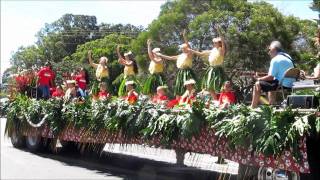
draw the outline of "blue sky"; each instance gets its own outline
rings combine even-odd
[[[103,22],[108,23],[129,23],[135,25],[140,25],[147,27],[158,15],[160,11],[160,7],[165,1],[158,0],[150,1],[89,1],[82,0],[60,1],[35,1],[1,0],[1,74],[9,65],[9,60],[13,52],[20,46],[27,46],[33,44],[36,40],[35,35],[45,23],[50,23],[56,20],[66,13],[91,15],[95,15],[99,23]],[[317,13],[310,10],[309,7],[311,0],[287,0],[279,1],[273,0],[268,2],[273,4],[282,12],[286,15],[293,15],[305,19],[313,19],[317,18]]]

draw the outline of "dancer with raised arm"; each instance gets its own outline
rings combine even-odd
[[[120,97],[124,95],[125,93],[125,85],[126,81],[135,81],[135,85],[136,84],[138,89],[139,89],[135,75],[138,74],[138,67],[133,55],[131,51],[124,53],[124,58],[120,53],[120,47],[118,44],[117,48],[118,62],[122,65],[124,66],[124,73],[123,71],[124,77],[120,85],[118,92],[118,96]]]
[[[158,56],[164,59],[171,60],[176,60],[176,63],[178,70],[176,77],[175,85],[174,90],[174,95],[176,95],[181,96],[184,92],[185,91],[184,82],[190,79],[196,79],[195,75],[192,70],[192,62],[193,54],[191,50],[190,51],[190,46],[187,39],[185,35],[185,30],[183,33],[184,42],[180,47],[182,51],[182,53],[178,55],[172,56],[170,56],[164,55],[160,53],[156,53]]]
[[[203,89],[210,91],[211,93],[215,93],[220,90],[226,77],[223,68],[222,64],[223,66],[224,59],[226,52],[226,48],[225,41],[223,37],[219,27],[217,25],[216,28],[219,35],[220,36],[212,39],[213,47],[211,50],[205,50],[201,52],[191,49],[192,50],[190,51],[199,56],[208,58],[208,61],[209,65],[202,80],[201,87]]]
[[[96,80],[93,85],[91,90],[91,94],[92,92],[93,96],[97,96],[99,91],[99,83],[101,82],[105,82],[107,85],[109,92],[110,92],[111,85],[109,77],[109,71],[107,66],[108,58],[103,56],[103,57],[100,58],[99,64],[94,63],[92,59],[92,52],[90,49],[88,52],[88,56],[89,62],[92,67],[96,69]]]
[[[156,54],[160,52],[160,48],[155,48],[151,50],[151,39],[148,39],[147,43],[148,47],[148,54],[151,61],[150,62],[149,69],[150,75],[146,80],[143,86],[143,92],[144,94],[151,95],[155,93],[158,86],[163,86],[165,83],[164,78],[162,72],[163,74],[164,67],[163,63],[163,59]]]

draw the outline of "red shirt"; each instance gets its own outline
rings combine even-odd
[[[100,91],[98,95],[100,99],[101,98],[107,98],[111,95],[106,91]]]
[[[87,86],[86,78],[80,74],[76,76],[75,75],[75,79],[80,89],[81,88],[83,90],[84,90],[88,87]]]
[[[183,98],[182,101],[179,102],[191,104],[196,98],[196,96],[195,95],[191,95],[193,96]],[[180,99],[181,101],[181,98]]]
[[[219,105],[222,105],[224,103],[234,104],[236,102],[236,98],[234,92],[232,91],[228,91],[230,92],[221,92],[220,94],[219,101]]]
[[[138,93],[134,92],[130,93],[130,94],[131,95],[123,97],[129,104],[134,104],[138,99]]]
[[[63,97],[64,96],[64,92],[63,91],[61,92],[55,91],[52,93],[52,97]]]
[[[41,85],[48,85],[48,86],[50,85],[50,81],[54,79],[55,77],[55,75],[53,71],[48,67],[43,67],[43,69],[42,67],[38,73],[38,84]]]
[[[176,98],[172,100],[171,100],[167,103],[167,107],[169,108],[173,108],[175,105],[179,104],[180,98],[181,97],[177,98]]]
[[[164,95],[157,95],[153,97],[152,100],[153,103],[158,103],[162,101],[168,100],[168,97]]]

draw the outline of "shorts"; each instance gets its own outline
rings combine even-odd
[[[270,81],[259,81],[259,83],[261,87],[261,89],[263,92],[276,91],[279,86],[279,81],[277,80],[274,80]],[[283,86],[284,89],[291,89],[291,88]]]

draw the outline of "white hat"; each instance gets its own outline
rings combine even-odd
[[[127,56],[133,53],[130,51],[126,53],[124,53],[124,56]]]
[[[76,84],[76,81],[74,80],[67,80],[67,82],[66,80],[67,84]]]
[[[169,87],[167,86],[158,86],[157,89],[157,91],[161,89],[167,89]]]
[[[154,53],[156,53],[160,52],[160,48],[155,48],[151,51]]]
[[[184,82],[184,86],[191,84],[196,84],[196,83],[194,79],[190,79]]]
[[[136,83],[133,81],[128,81],[124,84],[127,85],[132,85]]]
[[[221,42],[222,41],[220,37],[215,37],[217,38],[213,38],[212,41],[213,42]]]

